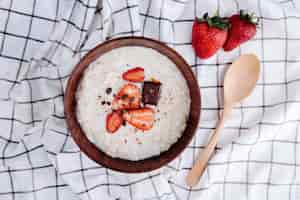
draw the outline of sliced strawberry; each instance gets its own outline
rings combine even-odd
[[[114,110],[133,109],[138,108],[140,107],[141,99],[141,92],[139,88],[135,85],[128,83],[123,86],[118,93],[115,98],[112,102],[112,107]]]
[[[138,109],[126,111],[123,114],[123,118],[130,124],[138,129],[145,131],[150,129],[153,127],[155,115],[154,117],[154,110],[150,108],[145,107],[145,108]]]
[[[144,69],[140,67],[136,67],[136,68],[129,69],[129,70],[123,73],[122,78],[125,80],[133,82],[143,82],[144,80]]]
[[[112,111],[114,112],[109,113],[106,118],[106,129],[109,133],[113,133],[117,131],[122,124],[123,122],[123,120],[121,112],[117,111]]]

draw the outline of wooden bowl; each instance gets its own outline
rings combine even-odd
[[[65,115],[67,124],[73,138],[82,151],[91,159],[103,166],[115,170],[123,172],[131,173],[146,172],[157,169],[165,165],[177,157],[187,146],[193,137],[196,131],[200,115],[201,102],[199,89],[197,81],[190,67],[180,55],[172,49],[160,42],[151,39],[140,37],[124,37],[104,42],[87,53],[75,67],[68,81],[64,101]],[[151,157],[143,160],[133,161],[117,158],[113,158],[95,146],[86,136],[76,118],[76,101],[75,96],[77,88],[84,71],[92,62],[103,54],[115,48],[123,47],[125,46],[139,46],[151,48],[166,56],[173,61],[186,79],[191,98],[190,112],[186,128],[183,133],[176,143],[175,143],[166,151],[157,156]]]

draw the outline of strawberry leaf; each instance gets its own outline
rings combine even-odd
[[[244,10],[240,10],[240,11],[239,15],[241,19],[248,21],[248,22],[253,24],[258,25],[259,21],[259,19],[254,13],[248,14],[250,13],[245,13],[245,12]]]
[[[203,16],[203,18],[197,18],[197,21],[200,23],[207,22],[207,24],[211,27],[215,27],[222,30],[228,29],[230,26],[230,24],[228,18],[223,18],[218,15],[218,14],[212,17],[209,17],[207,12]]]

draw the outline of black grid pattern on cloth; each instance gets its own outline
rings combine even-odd
[[[137,192],[142,187],[146,188],[147,195],[146,199],[197,199],[215,190],[221,195],[211,199],[232,199],[233,192],[247,199],[275,199],[278,192],[282,195],[281,199],[296,200],[296,191],[300,189],[299,176],[300,162],[299,164],[300,138],[298,133],[300,117],[291,111],[299,106],[300,100],[295,94],[300,80],[300,76],[295,67],[300,61],[299,57],[293,50],[300,45],[300,37],[291,26],[300,22],[300,15],[289,15],[289,9],[296,7],[295,2],[291,0],[278,2],[278,15],[272,17],[264,8],[269,5],[266,1],[258,0],[251,3],[252,7],[260,17],[261,23],[256,37],[233,52],[230,58],[222,52],[207,62],[198,59],[192,51],[190,39],[186,36],[192,25],[194,18],[203,14],[204,9],[219,8],[221,13],[228,13],[222,7],[226,1],[219,0],[208,2],[193,0],[188,1],[178,0],[143,1],[140,5],[131,0],[111,1],[103,1],[102,9],[97,9],[92,0],[77,0],[71,1],[57,0],[50,3],[49,12],[42,12],[41,0],[33,0],[22,8],[18,5],[16,0],[4,0],[4,7],[0,7],[0,16],[4,21],[0,26],[0,67],[5,68],[0,74],[0,84],[4,88],[0,95],[0,104],[7,112],[0,112],[0,126],[6,127],[0,132],[1,156],[0,182],[7,185],[0,189],[0,199],[75,199],[74,190],[81,198],[92,200],[99,191],[115,196],[120,191],[120,199],[138,199]],[[90,15],[95,13],[100,16],[101,24],[97,24],[95,33],[109,38],[132,35],[141,35],[158,39],[173,47],[186,58],[199,80],[203,97],[202,120],[198,133],[177,164],[167,166],[171,169],[181,170],[182,176],[188,171],[199,150],[203,149],[208,136],[215,124],[215,120],[222,109],[222,75],[234,57],[246,52],[255,51],[261,60],[262,76],[257,85],[255,98],[234,107],[233,118],[226,125],[221,141],[216,148],[216,159],[211,160],[203,177],[204,184],[195,188],[187,188],[183,181],[172,179],[168,181],[168,190],[159,186],[161,177],[161,173],[151,173],[122,182],[115,181],[113,172],[93,164],[87,164],[87,158],[72,146],[73,142],[64,126],[53,126],[42,134],[46,138],[57,138],[57,145],[49,146],[39,143],[39,134],[23,132],[33,127],[43,126],[45,115],[50,113],[53,121],[63,124],[64,118],[61,108],[63,98],[64,84],[70,73],[62,67],[57,52],[69,52],[68,56],[79,59],[100,40],[91,44],[87,33],[91,26]],[[63,171],[58,154],[79,163],[76,167]],[[10,94],[20,85],[24,86],[27,93],[24,98],[18,97],[12,102]],[[34,56],[33,51],[46,45],[47,40],[49,53],[45,56]],[[57,89],[37,93],[38,85],[48,85]],[[245,5],[240,1],[234,0],[231,12],[235,12]],[[63,30],[61,37],[52,36],[51,31],[54,27]],[[22,32],[17,31],[14,27],[15,19],[24,24]],[[104,176],[98,183],[90,182],[93,175]],[[182,12],[177,18],[170,10],[169,6]],[[41,69],[40,74],[30,68],[36,63]],[[271,154],[258,157],[258,148]],[[290,156],[285,157],[279,153],[279,149],[285,149]],[[43,114],[39,113],[42,108],[48,108],[51,104],[55,105]],[[286,178],[276,179],[282,171],[287,172]],[[255,169],[261,172],[265,177],[255,177]],[[69,6],[69,13],[62,13],[63,6]],[[38,25],[42,27],[48,27],[50,31],[36,29]],[[77,177],[82,186],[74,187]],[[277,25],[277,31],[271,31],[272,24]],[[9,49],[17,44],[20,48],[14,50]],[[11,64],[8,73],[4,64]],[[106,29],[111,30],[106,34],[102,31]],[[28,74],[23,77],[25,70],[29,70]],[[273,96],[274,91],[278,91],[278,96]],[[243,151],[242,158],[237,152]],[[77,37],[76,41],[69,39]],[[288,133],[285,137],[281,133]],[[224,137],[229,137],[232,142]]]
[[[57,77],[52,78],[44,75],[27,78],[22,81],[27,81],[28,85],[30,98],[20,102],[13,103],[10,117],[6,116],[0,118],[2,124],[10,124],[10,128],[1,131],[1,138],[6,142],[1,147],[1,159],[4,165],[1,169],[1,174],[6,175],[0,181],[4,184],[9,184],[10,188],[3,188],[0,193],[0,199],[44,199],[48,198],[53,199],[79,199],[73,195],[67,184],[63,183],[58,173],[49,162],[41,145],[30,148],[27,146],[33,145],[24,141],[19,142],[15,137],[14,132],[21,132],[25,131],[27,127],[35,126],[37,122],[42,121],[34,119],[34,106],[38,103],[51,100],[61,96],[60,95],[44,98],[32,99],[32,84],[36,84],[36,80],[44,79],[50,81],[61,81],[61,94],[63,91],[62,80],[67,78],[67,76],[61,77],[57,68]],[[62,11],[60,6],[63,5],[63,1],[57,0],[55,4],[51,3],[50,11],[42,17],[43,11],[40,6],[39,15],[35,13],[36,8],[36,4],[43,5],[44,1],[35,0],[32,2],[27,2],[27,6],[32,7],[28,10],[18,7],[18,2],[12,0],[3,3],[7,3],[7,7],[0,7],[1,14],[7,15],[7,17],[1,16],[5,21],[5,25],[1,31],[1,44],[0,59],[5,59],[10,61],[13,65],[10,73],[15,76],[5,76],[6,74],[1,73],[1,80],[9,89],[5,95],[5,91],[0,95],[5,103],[9,98],[9,94],[13,87],[20,83],[19,79],[19,75],[22,70],[26,68],[31,59],[29,55],[34,50],[32,44],[38,49],[46,41],[52,26],[55,26],[59,21],[59,15]],[[8,41],[14,40],[24,46],[20,46],[21,54],[16,56],[14,51],[9,51],[9,47],[15,48]],[[23,151],[10,155],[5,153],[12,147],[12,144],[18,144],[23,146]],[[24,162],[24,166],[9,163],[10,161],[23,156],[27,161]],[[23,33],[16,33],[12,31],[12,26],[21,25],[23,20],[24,28]],[[29,118],[22,119],[22,116],[16,116],[17,111],[20,114],[17,109],[30,113]],[[49,32],[37,30],[38,26],[44,23],[48,26]],[[82,1],[74,1],[90,9],[89,5]],[[66,19],[66,23],[75,26],[73,22]],[[49,64],[53,64],[48,58],[43,58]],[[24,26],[28,19],[29,21],[29,27]],[[9,132],[9,136],[6,138],[4,131]],[[14,18],[20,20],[18,25]],[[54,15],[49,17],[49,13]],[[16,69],[13,68],[16,64]],[[21,105],[24,105],[24,110]],[[35,29],[32,29],[33,25]],[[2,68],[7,66],[1,66]]]

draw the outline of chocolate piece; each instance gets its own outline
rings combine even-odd
[[[101,101],[101,104],[104,105],[105,105],[106,102],[105,101]]]
[[[106,94],[110,94],[112,92],[112,88],[107,88],[106,90]]]
[[[161,84],[160,82],[146,81],[145,81],[143,85],[142,98],[142,100],[144,104],[157,105],[160,97],[160,90]]]

